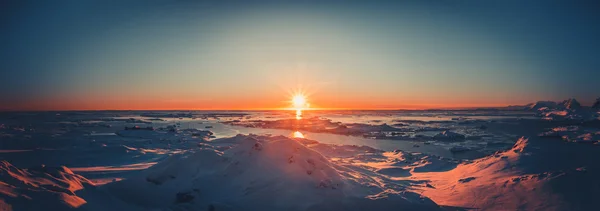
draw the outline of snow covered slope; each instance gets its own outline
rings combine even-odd
[[[204,149],[187,156],[176,155],[150,168],[138,177],[106,185],[107,190],[124,201],[144,207],[158,207],[174,209],[225,210],[399,210],[439,210],[438,206],[430,200],[412,192],[388,189],[377,181],[358,172],[331,163],[321,154],[308,148],[297,140],[281,136],[249,136],[239,135],[233,138],[223,139],[217,142],[230,143],[236,146],[223,152],[210,149]]]
[[[76,208],[86,203],[86,201],[74,193],[74,192],[93,185],[90,181],[74,173],[66,167],[53,168],[42,166],[25,170],[20,169],[5,161],[0,161],[0,210],[43,210],[53,206],[55,210],[64,210],[72,208]]]
[[[439,204],[469,208],[477,208],[485,210],[592,210],[600,205],[594,198],[600,194],[600,183],[597,179],[600,175],[600,167],[596,163],[600,156],[597,152],[596,146],[592,145],[563,142],[556,138],[552,140],[536,138],[522,138],[509,150],[458,165],[455,169],[445,172],[416,173],[413,178],[426,181],[433,187],[422,189],[424,195],[431,198]]]

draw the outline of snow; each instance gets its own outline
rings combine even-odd
[[[540,112],[540,116],[541,116],[548,120],[574,120],[589,121],[598,120],[599,116],[598,112],[589,110],[575,110],[567,109],[565,110],[545,110]]]
[[[0,210],[42,210],[50,206],[55,210],[156,210],[439,210],[441,206],[461,210],[593,210],[600,205],[595,199],[600,193],[599,149],[600,127],[597,119],[571,118],[574,114],[591,117],[597,111],[585,106],[576,106],[576,101],[568,100],[555,107],[543,109],[535,117],[533,112],[519,111],[424,111],[411,114],[419,119],[406,119],[406,114],[365,114],[359,112],[349,120],[339,120],[349,115],[289,119],[285,116],[268,120],[254,118],[255,112],[243,119],[235,115],[186,112],[160,112],[156,115],[166,119],[149,123],[136,123],[140,117],[129,113],[90,113],[33,114],[25,117],[13,114],[0,119],[0,158],[7,161],[0,163]],[[225,125],[213,120],[192,120],[188,118],[223,118]],[[457,149],[470,149],[466,152],[452,153]],[[304,135],[290,139],[296,131]],[[209,131],[203,128],[207,125],[215,126]],[[133,129],[137,124],[144,124],[138,129]]]
[[[598,109],[594,109],[594,105],[591,107],[585,107],[580,104],[576,99],[568,99],[561,102],[544,101],[540,101],[529,106],[529,109],[537,112],[538,116],[542,117],[547,120],[563,121],[568,120],[591,121],[597,120],[600,116],[597,110]]]
[[[529,105],[529,109],[532,110],[536,111],[543,108],[550,108],[555,109],[560,105],[556,102],[548,101],[539,101],[535,103]]]
[[[212,150],[200,150],[189,156],[174,156],[146,170],[138,177],[106,185],[108,191],[124,201],[146,207],[161,207],[173,209],[184,207],[192,209],[205,209],[210,206],[223,207],[230,209],[259,210],[315,210],[323,209],[362,210],[366,209],[387,210],[394,210],[400,207],[407,210],[435,210],[439,208],[432,201],[407,191],[397,192],[375,184],[371,179],[352,170],[332,163],[324,156],[293,139],[281,136],[238,136],[220,141],[234,144],[234,147],[224,152]]]
[[[600,193],[600,190],[593,185],[599,184],[592,178],[598,176],[597,165],[593,165],[591,154],[595,150],[576,146],[565,146],[565,142],[550,142],[535,138],[523,138],[519,139],[511,149],[469,162],[463,163],[448,172],[433,172],[413,173],[412,178],[419,180],[429,180],[432,188],[425,187],[421,188],[423,194],[431,198],[439,204],[462,207],[471,207],[488,210],[591,210],[598,205],[595,201],[586,201]],[[593,166],[594,170],[581,171],[580,165]],[[562,150],[566,147],[576,147],[578,151],[566,150]],[[573,196],[564,195],[568,193]]]
[[[560,102],[546,101],[539,101],[535,103],[529,104],[529,108],[530,110],[539,111],[540,109],[544,110],[548,109],[551,110],[555,110],[572,109],[572,110],[581,108],[581,104],[575,99],[571,98]]]
[[[589,128],[577,126],[567,126],[565,127],[557,127],[553,128],[548,131],[539,134],[540,137],[557,137],[562,139],[567,142],[590,143],[600,143],[600,131],[594,128]]]
[[[575,99],[571,99],[573,98],[569,99],[568,99],[562,102],[561,105],[565,107],[567,109],[576,110],[581,108],[581,104]]]
[[[308,118],[300,120],[294,119],[264,120],[257,120],[245,121],[235,120],[222,122],[222,123],[232,125],[250,127],[268,128],[289,129],[300,130],[315,132],[321,132],[346,135],[353,135],[357,136],[368,135],[375,133],[404,131],[404,129],[391,126],[386,123],[378,125],[359,123],[350,123],[332,122],[332,120],[315,117],[316,118]]]
[[[69,169],[63,166],[54,168],[42,166],[26,170],[20,169],[5,161],[0,161],[0,201],[10,204],[12,210],[43,210],[53,206],[59,209],[78,208],[87,202],[73,192],[75,192],[84,188],[93,186],[92,182],[80,176],[75,174]],[[7,207],[2,207],[0,202],[0,210]],[[31,200],[36,203],[30,203]]]

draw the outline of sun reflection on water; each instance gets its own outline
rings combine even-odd
[[[293,134],[293,138],[305,138],[303,134],[301,132],[297,131],[296,130]]]
[[[296,119],[298,120],[302,119],[302,110],[300,109],[296,109]]]

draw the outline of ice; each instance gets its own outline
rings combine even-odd
[[[48,205],[60,210],[116,210],[416,210],[437,210],[440,205],[457,209],[509,210],[593,210],[597,205],[595,198],[600,192],[596,182],[600,171],[596,163],[600,155],[596,145],[578,143],[599,143],[600,121],[591,117],[598,111],[569,99],[538,111],[520,111],[497,109],[456,111],[306,112],[307,117],[299,120],[284,112],[217,113],[213,112],[65,112],[57,113],[0,114],[0,160],[5,160],[0,182],[0,207],[16,210],[39,210]],[[164,121],[144,119],[142,115],[159,116]]]
[[[589,121],[598,120],[599,116],[598,112],[594,111],[587,110],[575,110],[567,109],[565,110],[544,110],[540,112],[541,116],[548,120],[574,120]]]
[[[582,107],[580,103],[575,99],[571,98],[560,102],[546,101],[540,101],[528,105],[528,109],[535,111],[544,110],[559,110],[570,109],[572,110],[579,109]]]
[[[458,153],[468,151],[472,150],[468,148],[463,146],[455,146],[449,149],[452,153]]]
[[[574,120],[589,121],[598,120],[599,116],[597,109],[594,109],[595,104],[590,107],[585,107],[580,104],[576,99],[568,99],[561,102],[544,101],[540,101],[529,106],[529,109],[537,112],[539,116],[543,117],[544,119],[551,120]]]
[[[93,186],[92,182],[80,176],[75,174],[69,169],[63,166],[55,168],[43,166],[32,168],[26,170],[18,168],[6,161],[0,161],[0,201],[4,201],[5,205],[0,204],[0,209],[4,210],[11,208],[14,210],[43,210],[53,207],[58,210],[65,210],[71,208],[76,208],[81,206],[87,202],[73,193],[84,188]]]
[[[540,137],[555,137],[560,138],[568,142],[589,143],[593,143],[595,144],[600,143],[600,131],[594,128],[589,128],[577,126],[568,126],[566,127],[557,127],[553,128],[548,131],[539,134]]]

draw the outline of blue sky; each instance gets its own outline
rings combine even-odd
[[[2,6],[0,42],[1,46],[0,97],[4,108],[53,109],[140,109],[147,108],[200,109],[275,108],[283,106],[289,90],[302,89],[310,94],[314,105],[331,108],[390,108],[480,106],[523,104],[538,100],[559,100],[574,97],[588,103],[600,95],[600,70],[600,5],[592,1],[358,1],[305,1],[301,3],[290,1],[268,1],[257,3],[247,3],[231,1],[208,2],[186,1],[32,1],[28,2],[14,1]]]

